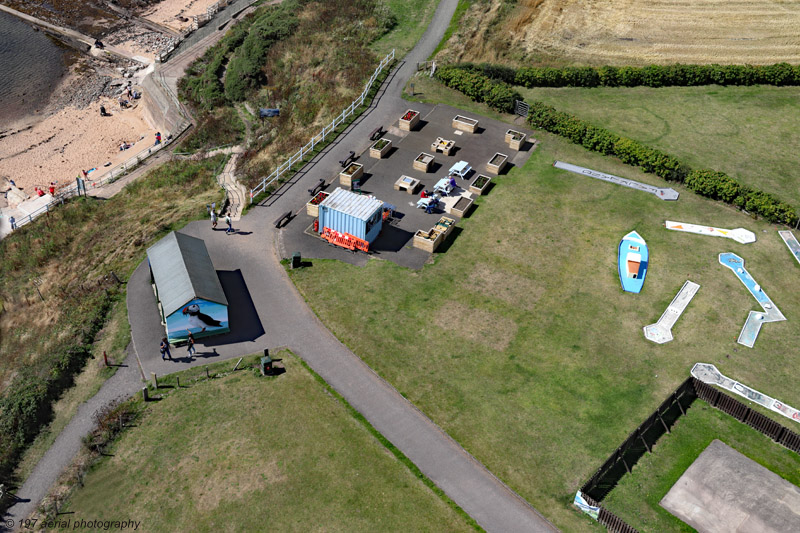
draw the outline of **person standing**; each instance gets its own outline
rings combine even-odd
[[[155,145],[157,145],[161,144],[161,134],[160,132],[156,132],[155,137]]]
[[[196,350],[194,346],[195,345],[195,341],[192,333],[189,330],[188,335],[187,344],[188,348],[187,350],[190,357],[190,358],[193,357],[196,352]]]
[[[15,217],[11,216],[9,219],[10,226],[12,231],[16,230],[17,228]]]
[[[210,212],[210,214],[212,229],[216,229],[218,221],[217,213],[212,209]]]
[[[226,213],[225,220],[226,225],[227,223],[226,235],[227,235],[233,232],[232,223],[232,221],[229,213]]]
[[[162,360],[166,360],[167,357],[170,360],[172,360],[169,343],[166,336],[161,340],[160,351],[162,356]]]

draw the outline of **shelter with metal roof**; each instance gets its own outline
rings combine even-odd
[[[319,233],[324,232],[324,228],[328,228],[334,231],[348,234],[371,243],[377,238],[382,228],[382,214],[383,202],[372,196],[360,195],[341,188],[338,188],[319,204]]]
[[[172,232],[147,250],[151,276],[159,304],[162,321],[165,325],[169,343],[181,342],[186,340],[190,331],[196,338],[230,331],[228,319],[228,302],[203,240],[180,233]]]

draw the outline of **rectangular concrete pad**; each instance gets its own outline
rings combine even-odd
[[[800,489],[720,441],[715,439],[700,455],[675,484],[659,504],[672,514],[702,533],[783,533],[800,531]]]

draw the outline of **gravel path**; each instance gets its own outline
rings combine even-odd
[[[338,169],[339,152],[352,149],[358,153],[368,147],[368,135],[377,125],[389,126],[408,106],[400,96],[406,82],[416,71],[416,62],[426,60],[442,37],[456,7],[457,0],[442,0],[425,34],[384,83],[371,107],[324,151],[316,157],[284,187],[248,213],[235,226],[238,232],[232,236],[212,229],[207,221],[192,222],[180,231],[204,239],[216,268],[227,287],[238,287],[228,310],[239,313],[247,323],[238,333],[198,340],[198,358],[184,357],[181,347],[172,351],[176,361],[162,361],[157,347],[164,330],[158,320],[146,262],[141,263],[128,282],[128,308],[134,348],[148,377],[152,371],[161,375],[196,366],[260,351],[264,348],[289,347],[351,403],[369,422],[409,458],[454,501],[488,531],[508,532],[557,531],[534,508],[510,489],[332,335],[308,307],[279,263],[278,232],[271,223],[285,209],[307,202],[307,190],[321,176],[332,176]],[[38,466],[18,495],[38,502],[57,475],[70,462],[77,448],[70,448],[59,439],[41,462],[49,461],[45,476]],[[140,387],[138,369],[129,356],[125,373],[120,371],[98,392],[96,406],[110,400],[105,390],[129,395]],[[74,419],[63,432],[80,437],[92,428]],[[33,509],[33,503],[16,504],[9,515],[15,520]]]

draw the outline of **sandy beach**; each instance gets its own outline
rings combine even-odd
[[[126,160],[153,143],[155,131],[145,122],[139,102],[130,108],[121,110],[116,100],[102,96],[99,101],[83,109],[71,106],[62,109],[29,127],[15,133],[10,133],[0,141],[0,180],[4,177],[13,179],[27,194],[32,195],[35,186],[46,189],[52,180],[60,187],[72,184],[82,170],[97,168],[89,177],[98,177],[104,173],[104,165],[110,161],[112,166]],[[112,116],[100,117],[99,106],[103,104]],[[132,147],[124,151],[118,150],[122,142],[133,143]]]
[[[164,0],[142,13],[142,17],[152,21],[169,27],[177,31],[181,31],[191,25],[193,16],[195,16],[206,13],[208,7],[214,5],[218,0]]]

